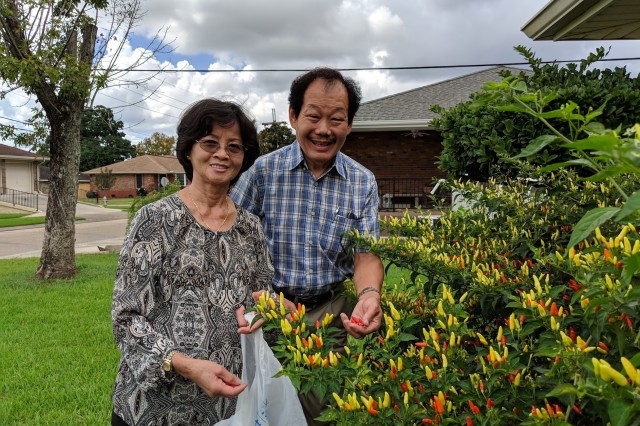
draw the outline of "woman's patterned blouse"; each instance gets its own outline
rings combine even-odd
[[[252,303],[251,292],[271,288],[273,269],[259,219],[239,206],[235,224],[228,231],[212,232],[199,224],[176,193],[139,209],[133,220],[121,251],[114,289],[112,308],[113,331],[121,356],[113,392],[114,412],[130,425],[212,425],[235,412],[235,398],[209,397],[194,383],[174,373],[165,373],[162,367],[163,358],[174,349],[194,358],[212,360],[240,377],[242,366],[240,339],[235,311],[243,304]]]

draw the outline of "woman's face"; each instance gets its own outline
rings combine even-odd
[[[191,150],[190,159],[193,166],[193,181],[210,185],[219,185],[228,188],[232,179],[240,172],[244,157],[244,148],[238,123],[236,122],[232,126],[226,127],[214,124],[212,132],[208,135],[204,136],[193,145]]]

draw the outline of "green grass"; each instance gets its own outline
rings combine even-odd
[[[0,260],[0,355],[0,425],[109,425],[111,408],[110,396],[119,356],[111,331],[110,306],[118,254],[113,254],[77,255],[78,273],[75,279],[45,283],[34,280],[38,258]]]
[[[27,218],[28,214],[12,213],[9,214],[0,214],[0,228],[5,227],[19,226],[37,224],[41,224],[45,223],[45,216],[28,217]]]
[[[22,214],[0,214],[0,228],[31,225],[40,224],[44,224],[46,219],[45,216],[28,217],[28,215]],[[84,218],[80,217],[75,218],[76,221],[85,220]]]
[[[38,258],[0,260],[0,390],[0,425],[109,425],[112,406],[110,399],[119,356],[112,334],[110,313],[112,292],[118,258],[118,254],[77,255],[78,275],[73,279],[45,283],[34,279]],[[385,278],[386,283],[396,283],[403,277],[408,280],[409,272],[392,266]]]
[[[106,208],[118,209],[127,211],[136,198],[108,198],[108,200]],[[96,204],[102,206],[104,205],[101,197],[97,204],[95,198],[90,199],[86,198],[80,198],[78,201],[90,204]]]

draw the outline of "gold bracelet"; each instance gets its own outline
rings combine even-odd
[[[373,287],[367,287],[363,289],[356,295],[356,296],[359,300],[361,296],[368,292],[372,292],[371,291],[375,292],[379,295],[381,295],[381,291]]]

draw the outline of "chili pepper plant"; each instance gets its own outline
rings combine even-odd
[[[517,109],[545,120],[551,116],[569,121],[576,128],[570,140],[553,133],[542,142],[536,140],[526,153],[535,154],[544,143],[557,143],[576,153],[575,164],[552,165],[540,170],[527,166],[525,154],[518,157],[527,178],[501,182],[449,182],[451,190],[472,200],[468,209],[444,212],[436,222],[409,215],[381,220],[387,237],[378,239],[352,233],[351,240],[379,255],[388,264],[411,270],[411,279],[385,283],[382,298],[384,324],[379,331],[359,340],[351,339],[347,347],[337,347],[331,337],[331,317],[308,325],[303,305],[291,313],[271,299],[262,299],[256,306],[266,320],[265,327],[280,329],[279,343],[274,349],[283,364],[282,374],[288,375],[301,392],[314,391],[329,402],[320,419],[343,425],[453,424],[483,425],[545,424],[549,425],[640,424],[640,237],[638,233],[640,202],[640,143],[637,134],[619,135],[594,123],[597,114],[580,115],[576,106],[545,113],[543,97],[528,93],[516,82],[506,83]],[[585,179],[584,170],[570,169],[576,164],[594,171]]]

